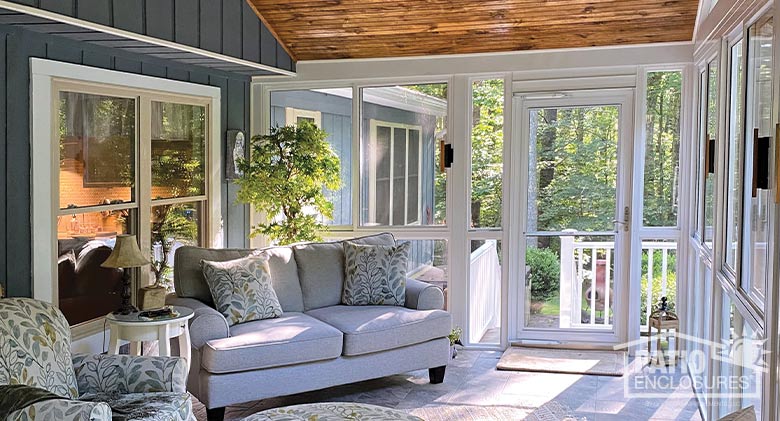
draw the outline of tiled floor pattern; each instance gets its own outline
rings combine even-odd
[[[501,353],[489,351],[461,351],[448,367],[444,384],[431,385],[425,370],[281,398],[269,399],[228,407],[225,420],[239,420],[251,414],[273,407],[322,401],[347,401],[373,404],[404,410],[417,415],[435,414],[479,414],[469,419],[543,419],[551,408],[567,412],[558,419],[595,420],[701,420],[691,391],[682,387],[664,393],[664,398],[628,398],[624,392],[624,378],[616,377],[497,371],[495,367]],[[205,409],[197,400],[194,407],[198,420],[206,420]],[[458,415],[450,415],[451,419],[460,419]],[[675,375],[678,380],[685,375]],[[448,418],[440,415],[436,419]]]

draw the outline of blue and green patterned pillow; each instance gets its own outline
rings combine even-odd
[[[216,309],[226,317],[229,326],[250,321],[280,317],[283,312],[281,305],[272,284],[269,267],[267,263],[268,257],[263,253],[225,262],[201,261],[205,281],[208,285],[214,301]]]
[[[406,275],[410,244],[407,242],[392,246],[382,245],[363,245],[347,241],[343,243],[345,255],[345,280],[342,295],[342,303],[346,305],[390,305],[403,306],[405,302],[406,286]]]

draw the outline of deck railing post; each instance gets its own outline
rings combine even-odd
[[[560,299],[559,320],[560,328],[568,328],[572,327],[572,320],[579,321],[579,314],[581,311],[576,304],[578,301],[574,295],[578,289],[574,286],[576,281],[575,270],[574,247],[575,236],[576,230],[568,229],[563,232],[571,235],[562,235],[560,238],[561,247],[560,248]]]

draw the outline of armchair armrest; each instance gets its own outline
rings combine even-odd
[[[194,313],[193,317],[189,321],[189,325],[191,346],[199,349],[207,342],[211,340],[225,338],[229,337],[229,326],[224,316],[215,309],[208,305],[196,299],[178,297],[173,294],[166,296],[166,304],[182,306],[192,309]]]
[[[75,354],[73,358],[74,369],[80,395],[90,394],[117,393],[123,394],[132,393],[175,392],[186,392],[187,364],[185,359],[177,357],[161,357],[94,354],[95,355]]]
[[[442,309],[444,306],[444,295],[442,290],[438,287],[428,283],[413,279],[407,277],[406,286],[405,307],[412,309],[425,310]]]
[[[44,420],[73,421],[112,421],[112,412],[110,408],[107,404],[99,402],[91,402],[63,399],[54,399],[35,403],[8,415],[7,421],[23,421],[39,419]]]

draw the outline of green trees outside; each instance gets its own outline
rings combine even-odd
[[[319,232],[326,230],[328,226],[320,221],[320,216],[326,220],[332,219],[333,205],[327,199],[323,189],[337,190],[341,184],[339,159],[326,139],[327,133],[311,123],[303,121],[295,125],[271,128],[270,134],[251,138],[250,146],[251,150],[250,159],[239,160],[239,168],[243,175],[237,181],[239,188],[237,197],[240,202],[252,204],[256,210],[269,216],[269,222],[252,226],[251,237],[262,234],[281,244],[289,244],[297,242],[320,240]]]

